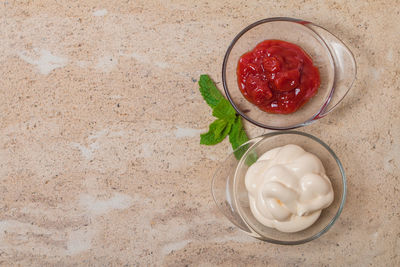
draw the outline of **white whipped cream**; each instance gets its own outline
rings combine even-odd
[[[291,144],[273,149],[265,153],[248,169],[245,179],[245,184],[248,191],[251,211],[256,219],[265,226],[275,228],[280,231],[285,232],[295,232],[303,230],[312,225],[320,216],[321,210],[329,206],[333,202],[334,195],[331,183],[319,158],[296,145]]]

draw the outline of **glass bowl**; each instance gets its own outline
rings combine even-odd
[[[312,23],[292,18],[267,18],[254,23],[242,30],[233,40],[228,48],[223,61],[222,78],[224,90],[231,104],[242,117],[254,124],[267,129],[280,130],[292,129],[309,124],[326,115],[336,107],[350,89],[356,76],[356,65],[355,60],[351,52],[342,41],[323,28]],[[319,68],[321,84],[316,95],[297,111],[291,114],[271,114],[263,111],[245,99],[238,86],[236,71],[239,58],[245,53],[251,50],[259,43],[269,39],[278,39],[296,44],[303,48],[311,57],[314,63]]]
[[[330,147],[319,139],[309,134],[295,131],[286,131],[284,132],[274,132],[252,139],[235,150],[220,166],[214,175],[212,182],[212,194],[216,204],[221,212],[235,225],[248,234],[259,239],[272,243],[288,245],[302,244],[317,238],[329,230],[338,218],[343,208],[346,197],[346,177],[341,163]],[[257,221],[250,210],[248,194],[244,182],[246,173],[248,169],[258,156],[274,148],[288,144],[295,144],[300,146],[308,152],[315,154],[322,162],[325,168],[327,176],[330,178],[334,193],[334,199],[331,205],[327,208],[322,210],[320,217],[314,224],[304,230],[293,233],[289,233],[281,232],[275,229],[267,227]]]

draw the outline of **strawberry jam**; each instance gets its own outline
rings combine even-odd
[[[262,110],[270,113],[287,114],[295,112],[297,110],[316,94],[320,85],[320,78],[318,68],[312,64],[313,62],[309,55],[298,46],[291,43],[279,40],[265,40],[257,45],[252,51],[246,53],[240,57],[237,68],[237,75],[239,88],[246,99],[257,106]]]

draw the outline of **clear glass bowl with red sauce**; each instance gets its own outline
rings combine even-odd
[[[309,124],[326,115],[338,105],[351,87],[356,75],[356,63],[351,52],[342,41],[323,28],[312,23],[292,18],[270,18],[253,23],[240,32],[233,40],[226,53],[223,64],[222,77],[224,89],[229,100],[238,113],[247,120],[263,128],[278,130],[292,129]],[[271,92],[259,88],[271,87]],[[270,57],[266,57],[264,53],[271,53]],[[261,67],[265,72],[256,71]],[[283,61],[280,55],[286,56]]]

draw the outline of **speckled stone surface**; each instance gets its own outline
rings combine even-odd
[[[270,266],[393,266],[400,265],[400,116],[400,51],[399,1],[229,1],[224,4],[209,1],[2,1],[0,5],[0,265],[45,266],[55,265],[62,266],[155,266],[229,266],[233,265]],[[339,220],[329,232],[313,242],[298,246],[279,246],[261,242],[247,236],[235,228],[217,211],[210,193],[211,176],[218,165],[231,151],[228,141],[213,147],[199,146],[199,133],[204,132],[212,119],[210,109],[201,98],[196,81],[201,73],[208,73],[219,83],[223,55],[234,35],[250,23],[260,19],[274,16],[297,17],[312,21],[332,31],[350,47],[357,59],[358,75],[354,86],[340,107],[327,117],[300,130],[314,134],[329,144],[341,159],[348,176],[348,196],[345,208]],[[254,137],[267,131],[245,124],[250,136]]]

